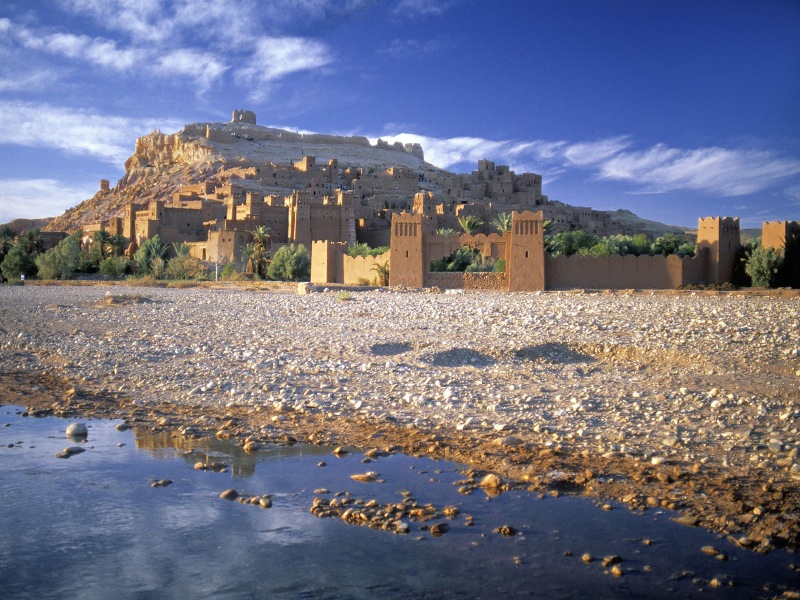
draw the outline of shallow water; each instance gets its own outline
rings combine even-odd
[[[11,598],[460,598],[770,598],[800,587],[800,575],[789,566],[800,558],[781,550],[765,556],[741,550],[712,533],[675,524],[669,512],[653,511],[637,515],[620,506],[605,512],[588,499],[567,497],[539,499],[530,493],[512,492],[492,498],[480,491],[466,497],[452,483],[462,478],[458,465],[397,455],[362,464],[362,454],[333,457],[329,448],[303,446],[267,448],[250,457],[232,443],[211,439],[185,441],[181,436],[114,430],[114,421],[90,421],[86,452],[61,460],[53,455],[73,443],[64,436],[68,420],[22,417],[20,407],[2,406],[0,418],[0,596]],[[318,519],[309,512],[316,488],[350,492],[357,497],[395,503],[407,489],[418,502],[458,506],[463,514],[450,521],[451,531],[436,539],[413,522],[410,535],[397,535],[349,525],[337,518]],[[270,510],[223,500],[218,494],[231,487],[243,494],[272,494],[273,506]],[[625,576],[616,578],[606,573],[598,558],[614,554],[622,556]],[[195,471],[193,464],[206,458],[232,465],[227,473]],[[354,483],[349,475],[375,470],[386,483]],[[714,545],[731,557],[724,563],[699,551],[704,545]],[[508,539],[492,531],[509,524],[521,532]],[[713,588],[708,583],[714,576],[738,585]],[[169,487],[151,488],[153,480],[173,479]],[[586,551],[598,559],[586,565],[580,558]],[[473,515],[475,526],[465,526],[464,514]]]

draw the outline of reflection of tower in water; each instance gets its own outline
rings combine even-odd
[[[239,477],[246,477],[251,476],[255,473],[256,457],[247,453],[232,440],[221,440],[212,436],[196,437],[186,437],[175,431],[162,431],[154,432],[139,428],[134,428],[135,442],[137,449],[144,450],[158,458],[164,456],[166,450],[176,450],[180,452],[186,462],[193,465],[199,461],[208,463],[221,462],[228,464],[231,475]]]

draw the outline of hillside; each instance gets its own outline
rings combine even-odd
[[[418,188],[440,193],[444,191],[437,181],[443,181],[453,174],[425,162],[422,148],[417,145],[389,144],[380,140],[373,146],[366,137],[305,134],[257,125],[252,114],[252,122],[194,123],[171,135],[155,131],[136,140],[134,152],[125,163],[125,175],[112,187],[98,191],[95,195],[53,219],[44,227],[45,231],[70,231],[123,214],[125,207],[131,203],[142,204],[152,200],[167,201],[184,186],[205,182],[221,186],[234,182],[246,191],[261,194],[289,195],[294,188],[292,179],[273,179],[270,175],[275,165],[290,165],[306,156],[316,157],[317,164],[326,164],[331,160],[337,160],[339,169],[360,169],[364,172],[379,173],[391,167],[404,167],[423,174]],[[614,233],[646,233],[654,237],[669,231],[682,233],[682,228],[644,220],[629,211],[607,212]]]

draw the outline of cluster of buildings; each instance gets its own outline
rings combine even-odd
[[[335,159],[320,161],[311,154],[283,163],[267,162],[228,169],[224,184],[207,182],[184,186],[168,200],[153,200],[144,205],[128,204],[121,216],[84,228],[88,239],[93,231],[101,228],[130,240],[129,254],[145,240],[158,235],[164,244],[188,243],[192,257],[211,262],[238,262],[257,227],[269,227],[273,247],[291,243],[304,245],[312,251],[312,279],[326,283],[356,283],[347,279],[369,271],[370,263],[347,269],[346,248],[356,243],[392,247],[385,259],[391,262],[392,283],[422,287],[426,285],[461,286],[465,283],[438,281],[443,275],[428,273],[428,262],[465,245],[479,249],[484,255],[504,259],[508,265],[503,282],[480,283],[506,289],[544,289],[548,287],[677,287],[690,283],[719,283],[729,276],[729,260],[739,243],[738,219],[701,220],[698,235],[700,250],[694,262],[676,257],[642,257],[652,260],[648,268],[631,264],[584,265],[577,259],[567,262],[543,256],[541,221],[550,220],[555,232],[580,229],[599,236],[623,233],[611,221],[608,213],[551,202],[542,192],[542,176],[532,173],[517,174],[508,167],[483,159],[469,175],[401,165],[386,168],[343,166]],[[288,141],[291,132],[256,127],[253,112],[236,110],[231,123],[186,126],[216,143]],[[765,226],[765,243],[775,247],[797,234],[797,223]],[[491,221],[501,213],[513,213],[517,229],[507,234],[492,232]],[[470,235],[445,235],[460,230],[459,218],[470,214],[485,223]],[[412,153],[422,160],[422,148],[379,141],[375,147]],[[314,136],[316,143],[345,143],[335,136]],[[365,138],[343,138],[350,146],[370,146]],[[615,273],[637,273],[639,284]],[[527,240],[523,256],[516,253],[522,239]],[[535,243],[521,233],[537,231]],[[288,193],[264,193],[263,189],[292,190]],[[109,182],[101,181],[101,191],[109,192]]]

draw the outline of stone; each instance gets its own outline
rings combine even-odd
[[[66,436],[72,438],[79,438],[88,436],[88,429],[84,423],[73,423],[68,426],[66,430]]]
[[[491,489],[497,489],[501,487],[503,482],[499,475],[493,473],[489,473],[483,477],[479,485],[484,488]]]
[[[227,489],[221,493],[219,497],[223,499],[231,501],[236,500],[239,496],[238,492],[234,489]]]
[[[442,522],[432,525],[430,528],[430,533],[434,536],[440,536],[444,534],[450,530],[450,526],[447,522]]]

